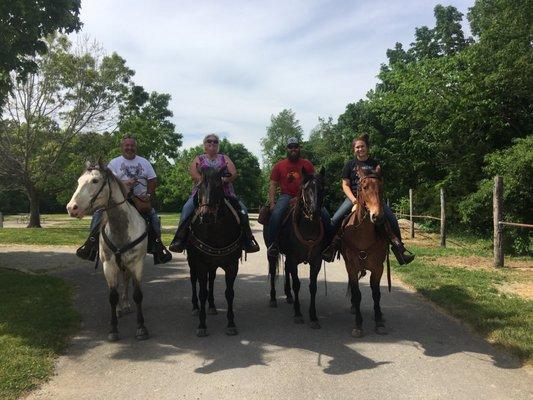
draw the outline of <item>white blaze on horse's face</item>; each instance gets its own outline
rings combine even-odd
[[[97,194],[104,183],[104,178],[99,170],[90,170],[81,175],[78,181],[78,187],[66,207],[69,216],[81,219],[84,215],[97,205],[97,201],[94,201],[91,208],[91,201]],[[102,197],[107,188],[103,188],[98,197]]]

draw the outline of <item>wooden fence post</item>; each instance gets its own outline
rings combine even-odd
[[[440,245],[442,247],[446,247],[446,235],[445,226],[446,222],[445,205],[445,197],[444,190],[442,187],[440,190],[441,216],[440,214],[441,221],[440,219],[440,234],[441,238]]]
[[[494,257],[494,267],[499,268],[504,267],[503,240],[503,227],[500,223],[503,219],[503,180],[501,176],[496,176],[494,179],[493,202],[493,235]]]
[[[3,215],[0,211],[0,228],[3,228]]]
[[[413,189],[409,189],[409,198],[410,218],[410,238],[414,238],[415,236],[414,229],[413,210]]]

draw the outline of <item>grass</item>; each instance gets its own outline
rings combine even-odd
[[[490,342],[506,349],[517,356],[526,364],[533,364],[533,302],[512,293],[508,293],[501,290],[502,285],[513,283],[531,283],[531,271],[503,269],[454,267],[439,264],[439,256],[460,256],[481,255],[480,243],[474,243],[471,250],[471,246],[446,248],[421,246],[411,246],[418,256],[413,263],[406,267],[395,266],[394,270],[404,282],[413,287],[420,293],[446,310],[454,316],[466,322]],[[491,253],[486,251],[482,255],[486,257]]]
[[[59,278],[43,275],[30,275],[15,271],[0,268],[0,291],[2,298],[0,305],[0,398],[8,400],[17,398],[27,391],[32,389],[45,380],[53,373],[55,357],[67,346],[69,338],[78,327],[79,317],[72,307],[72,292],[69,286]]]
[[[72,218],[65,214],[43,214],[44,220],[49,224],[42,228],[25,228],[24,223],[16,227],[8,227],[0,229],[0,243],[5,244],[38,245],[49,245],[53,246],[66,245],[79,246],[85,241],[88,235],[91,217],[85,217],[80,220]],[[163,227],[163,239],[164,243],[169,244],[173,237],[179,216],[177,213],[162,213],[160,216]],[[13,222],[18,224],[22,215],[10,215],[5,218],[6,222]]]

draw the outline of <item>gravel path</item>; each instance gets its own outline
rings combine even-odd
[[[225,317],[224,281],[221,274],[216,280],[216,299],[220,314],[208,317],[209,338],[195,337],[197,317],[191,317],[190,290],[186,260],[179,254],[171,264],[154,267],[151,259],[145,259],[144,312],[151,338],[143,343],[135,340],[135,314],[129,314],[119,320],[120,342],[106,342],[109,310],[105,280],[101,270],[93,270],[92,264],[75,258],[73,247],[44,247],[0,246],[0,265],[32,271],[47,270],[71,283],[76,289],[75,303],[83,318],[82,327],[66,354],[58,359],[55,376],[38,390],[28,395],[27,399],[128,399],[425,399],[531,399],[533,395],[532,373],[520,367],[515,358],[497,350],[456,320],[445,315],[393,278],[393,292],[386,292],[386,279],[382,281],[382,306],[389,335],[373,334],[372,305],[367,277],[362,284],[366,336],[357,340],[349,336],[354,317],[348,312],[349,300],[346,296],[346,276],[343,265],[339,262],[327,265],[328,293],[326,298],[322,272],[320,278],[317,305],[322,330],[313,330],[307,324],[297,325],[292,322],[292,308],[280,299],[278,308],[269,308],[265,257],[263,252],[252,255],[241,266],[236,288],[235,311],[239,335],[231,337],[224,335]],[[301,294],[304,314],[308,322],[308,266],[302,265],[300,269],[303,278]],[[282,294],[281,279],[278,283],[278,294]]]

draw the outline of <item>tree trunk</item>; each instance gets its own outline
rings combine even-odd
[[[27,195],[29,200],[30,206],[30,215],[29,222],[26,228],[41,228],[40,218],[39,201],[39,195],[35,187],[31,186],[27,186]]]

